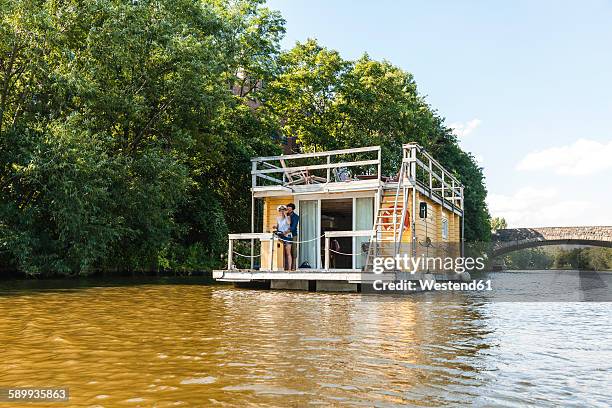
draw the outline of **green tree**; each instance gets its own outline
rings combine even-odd
[[[612,269],[612,249],[608,248],[589,247],[585,248],[573,248],[569,250],[561,250],[556,254],[555,261],[555,267],[560,268],[569,268],[583,270],[608,270]]]
[[[28,273],[84,274],[102,270],[150,270],[162,266],[178,268],[183,262],[191,267],[214,264],[226,239],[227,218],[240,227],[249,211],[228,213],[243,190],[223,188],[245,180],[249,156],[274,150],[266,126],[231,91],[239,64],[261,76],[273,59],[283,27],[279,15],[261,7],[261,1],[211,1],[171,0],[130,2],[115,0],[91,2],[71,1],[21,1],[0,3],[0,199],[0,255],[4,263]]]
[[[466,239],[488,241],[490,237],[490,221],[485,201],[486,193],[482,171],[472,156],[462,151],[450,129],[445,127],[443,119],[430,107],[419,93],[412,75],[386,61],[375,61],[365,55],[356,61],[344,61],[339,54],[320,45],[314,39],[297,45],[280,56],[278,65],[279,73],[263,93],[264,111],[279,123],[283,134],[297,136],[298,142],[307,150],[323,150],[374,145],[381,145],[383,152],[383,173],[395,174],[399,167],[401,145],[410,142],[417,142],[434,155],[465,184]]]
[[[278,46],[284,32],[283,16],[264,7],[262,0],[141,0],[137,2],[118,0],[81,1],[21,0],[0,2],[0,263],[30,274],[86,274],[98,271],[141,271],[165,268],[188,271],[219,266],[228,231],[243,231],[249,227],[250,157],[280,152],[270,136],[279,132],[297,136],[304,149],[326,149],[380,144],[389,160],[384,162],[386,173],[397,172],[400,144],[416,140],[454,171],[466,186],[466,239],[486,239],[489,228],[482,171],[470,155],[462,151],[441,117],[419,96],[413,76],[387,62],[372,61],[367,55],[352,62],[310,40],[281,54]]]
[[[495,217],[491,219],[491,231],[495,232],[496,231],[500,229],[506,229],[508,226],[506,221],[505,218],[501,217]]]
[[[331,51],[319,45],[312,39],[280,55],[278,62],[279,73],[266,87],[263,93],[264,108],[279,125],[283,134],[296,137],[299,143],[306,149],[330,149],[342,147],[338,134],[342,125],[340,113],[336,101],[343,78],[351,64],[344,61],[336,51]]]
[[[542,248],[531,248],[527,249],[524,249],[513,252],[507,255],[504,260],[506,265],[509,269],[519,270],[534,269],[542,270],[543,269],[549,269],[554,263],[554,257],[552,256]]]

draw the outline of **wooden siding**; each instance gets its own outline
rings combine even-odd
[[[460,228],[461,220],[459,216],[445,209],[439,204],[422,194],[418,194],[417,197],[415,230],[417,239],[417,256],[426,255],[430,257],[435,257],[458,256],[460,236]],[[426,219],[419,218],[419,210],[420,202],[426,202],[428,207],[428,215]],[[445,240],[442,236],[442,218],[448,219],[448,236]],[[411,231],[408,229],[403,232],[402,242],[406,243],[410,243],[412,239]],[[408,211],[412,213],[412,197],[409,195],[408,204]],[[428,236],[433,244],[428,248],[424,245]]]
[[[442,257],[451,256],[458,256],[460,236],[461,219],[459,215],[445,209],[425,195],[417,194],[416,215],[417,257],[426,254],[430,257],[438,256]],[[295,202],[295,196],[274,196],[264,198],[263,221],[263,232],[271,232],[276,224],[277,210],[278,205]],[[392,208],[395,195],[387,191],[383,200],[383,207]],[[426,202],[428,206],[428,219],[419,218],[419,202]],[[412,243],[412,234],[410,228],[405,228],[402,234],[402,242],[408,244]],[[447,239],[442,239],[442,218],[448,219],[448,235]],[[406,216],[409,220],[413,208],[411,194],[409,193]],[[339,198],[333,193],[321,194],[321,199],[328,199]],[[433,245],[428,248],[424,246],[428,235]],[[382,235],[387,238],[392,237],[392,231],[385,231]],[[402,213],[398,212],[398,224]],[[391,216],[389,222],[393,221]]]
[[[280,196],[278,197],[268,197],[264,198],[263,219],[263,232],[272,232],[274,227],[276,224],[276,219],[278,215],[277,207],[282,204],[286,205],[287,204],[293,202],[294,198],[293,196]]]

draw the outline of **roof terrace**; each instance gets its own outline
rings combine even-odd
[[[439,201],[444,205],[454,209],[463,209],[463,186],[455,176],[445,168],[420,146],[414,142],[402,146],[402,158],[398,173],[390,176],[383,176],[381,172],[382,159],[380,146],[375,146],[318,152],[252,158],[252,189],[254,197],[260,197],[273,195],[364,190],[375,190],[379,188],[415,187],[423,193]]]

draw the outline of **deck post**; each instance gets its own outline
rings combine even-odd
[[[442,200],[442,205],[444,208],[444,203],[446,199],[445,196],[445,174],[446,173],[442,172],[441,190]]]
[[[273,269],[273,264],[274,246],[274,237],[271,237],[269,242],[270,242],[269,248],[270,262],[270,269],[268,270],[272,271]],[[283,264],[283,268],[284,270],[284,266]],[[284,251],[284,248],[283,249]]]
[[[328,155],[327,158],[327,164],[328,166],[326,170],[326,181],[328,184],[331,180],[331,169],[329,166],[331,163],[331,156]]]
[[[378,154],[377,158],[378,162],[377,170],[378,174],[378,180],[380,181],[382,176],[381,171],[382,158],[381,155],[381,148],[379,145],[378,150]]]
[[[251,196],[251,233],[255,233],[255,198],[253,194]],[[251,239],[250,242],[251,243],[250,248],[250,268],[254,270],[254,239]]]
[[[255,233],[255,198],[253,194],[251,194],[251,233]],[[255,174],[257,170],[257,161],[252,161],[252,188],[255,188],[257,184],[257,175]],[[254,269],[254,241],[255,240],[251,239],[250,264],[251,269]]]
[[[417,162],[416,151],[416,147],[411,147],[411,156],[412,160],[410,164],[410,170],[412,178],[412,212],[411,216],[412,220],[411,224],[412,232],[412,254],[416,259],[417,251],[417,241],[416,226],[417,196],[417,191],[416,168]]]
[[[464,201],[463,197],[464,193],[464,187],[462,186],[460,187],[461,201],[461,208],[462,212],[461,219],[461,249],[460,247],[461,253],[461,257],[465,257],[465,247],[464,249],[465,242],[464,221],[465,216],[464,205]]]
[[[232,238],[229,238],[228,241],[228,270],[234,269],[233,268],[233,242]]]
[[[432,165],[432,161],[430,157],[429,159],[429,175],[429,194],[430,198],[433,191],[433,179],[432,172],[433,172]]]
[[[330,248],[330,239],[326,234],[325,237],[325,269],[328,270],[330,269],[330,252],[329,254]]]
[[[257,169],[257,161],[252,161],[252,186],[253,188],[257,186],[257,173],[256,175]]]

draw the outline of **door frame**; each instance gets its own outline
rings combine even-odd
[[[317,205],[317,211],[315,223],[315,236],[320,237],[321,233],[321,199],[312,197],[299,197],[296,201],[296,209],[300,218],[300,222],[302,222],[300,209],[301,201],[316,201]],[[315,265],[311,265],[313,269],[321,269],[320,250],[320,238],[315,241],[316,246],[315,248],[315,252],[317,255],[315,258]],[[296,262],[300,262],[300,251],[301,245],[297,245],[296,250]],[[300,234],[301,228],[299,227],[298,235],[297,239],[300,240]],[[296,270],[300,266],[296,265]]]
[[[356,214],[357,216],[356,206],[358,198],[372,198],[372,229],[376,220],[376,193],[371,195],[363,196],[353,196],[352,213],[352,230],[356,232],[356,225],[357,221]],[[352,243],[353,253],[356,254],[357,250],[356,243],[357,237],[353,236],[352,239]],[[352,269],[356,269],[356,263],[358,255],[352,255]]]

